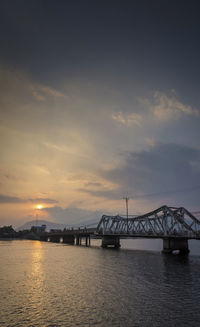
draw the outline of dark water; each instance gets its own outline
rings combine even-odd
[[[118,251],[102,249],[96,245],[89,248],[34,241],[0,241],[0,326],[36,327],[71,326],[124,326],[128,327],[151,326],[200,326],[200,256],[191,254],[187,257],[176,255],[162,255],[158,252],[139,250],[122,249]],[[124,247],[142,247],[141,241],[128,240],[122,242]],[[197,253],[200,246],[192,243],[192,253]],[[148,249],[154,246],[152,242]],[[146,242],[145,247],[149,246]]]

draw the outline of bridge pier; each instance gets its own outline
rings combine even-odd
[[[81,239],[80,235],[76,235],[76,245],[81,245]]]
[[[74,245],[75,238],[74,235],[63,235],[62,239],[63,237],[63,243]]]
[[[119,248],[121,246],[120,243],[120,237],[118,236],[108,235],[104,235],[102,238],[102,243],[101,247],[103,248],[107,248],[108,246],[112,246],[116,248]]]
[[[188,239],[184,238],[164,238],[163,241],[163,248],[162,253],[167,254],[173,253],[173,251],[178,250],[179,250],[179,253],[184,254],[190,253],[189,252],[188,243]]]
[[[90,235],[86,235],[85,240],[85,244],[86,246],[90,246]]]
[[[90,246],[91,242],[89,233],[88,235],[76,235],[76,239],[75,244],[78,245],[82,245],[82,240],[86,239],[85,240],[85,246]]]
[[[50,242],[60,243],[60,236],[56,235],[52,235],[54,236],[50,236]]]
[[[40,235],[39,240],[40,238],[40,242],[41,241],[47,242],[48,240],[48,236],[46,235]]]

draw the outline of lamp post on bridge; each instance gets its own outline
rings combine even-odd
[[[128,233],[128,202],[130,198],[128,197],[124,197],[123,199],[125,200],[126,204],[126,209],[127,223],[127,235]]]

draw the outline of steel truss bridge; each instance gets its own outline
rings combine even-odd
[[[164,240],[163,245],[163,252],[171,252],[174,250],[180,250],[184,252],[188,252],[188,239],[200,239],[200,221],[191,213],[186,209],[182,207],[173,207],[163,206],[155,210],[146,214],[138,216],[130,216],[127,218],[119,216],[111,216],[103,215],[97,227],[95,234],[102,237],[102,246],[105,247],[112,245],[119,247],[120,245],[119,241],[120,237],[131,237],[154,238],[161,238]]]
[[[163,253],[171,253],[175,250],[185,253],[189,253],[188,242],[189,239],[196,239],[200,240],[200,220],[198,219],[191,213],[183,207],[173,207],[163,206],[155,210],[144,215],[123,217],[118,215],[114,216],[103,215],[96,228],[83,228],[47,232],[40,234],[38,239],[45,241],[57,242],[59,243],[62,238],[62,243],[81,245],[82,239],[84,244],[89,247],[91,237],[100,238],[102,239],[102,247],[114,246],[116,248],[120,248],[120,238],[133,238],[137,237],[144,238],[158,238],[163,239]]]
[[[130,234],[135,236],[150,237],[162,237],[160,236],[182,237],[183,236],[192,239],[200,238],[200,221],[187,210],[182,207],[178,208],[165,206],[163,206],[149,213],[142,215],[134,217],[125,218],[118,215],[116,216],[111,216],[103,215],[98,225],[96,230],[96,234],[104,235],[109,234],[113,235],[114,234],[123,236],[127,236]]]

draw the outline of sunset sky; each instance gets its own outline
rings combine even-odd
[[[2,0],[0,6],[0,143],[0,225],[12,224],[16,227],[37,217],[59,223],[71,224],[99,218],[104,213],[121,214],[125,212],[124,196],[130,196],[129,209],[131,214],[144,213],[165,204],[171,206],[183,206],[192,211],[200,211],[200,29],[200,10],[198,1],[140,0],[133,1],[103,0],[29,0],[19,1]]]

